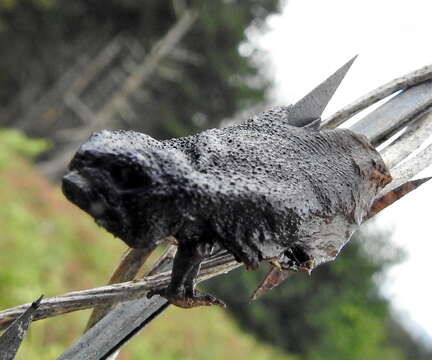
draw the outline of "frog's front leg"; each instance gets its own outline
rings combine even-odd
[[[201,263],[206,256],[210,255],[211,249],[211,245],[206,242],[189,242],[185,241],[179,243],[173,266],[171,281],[168,287],[160,291],[153,292],[149,295],[157,294],[166,298],[170,303],[183,308],[189,308],[201,306],[219,305],[217,306],[225,307],[224,303],[211,295],[205,294],[195,289],[195,284]]]

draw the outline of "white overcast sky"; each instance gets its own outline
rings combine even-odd
[[[270,17],[268,24],[270,31],[258,37],[258,44],[269,52],[272,72],[277,85],[275,94],[277,104],[288,104],[300,98],[313,88],[354,55],[359,56],[324,114],[324,118],[358,97],[391,79],[428,64],[432,64],[432,0],[293,0],[286,1],[282,15]],[[409,317],[432,337],[432,301],[431,260],[432,242],[431,229],[432,221],[430,201],[432,193],[432,184],[427,184],[382,213],[379,224],[395,229],[392,241],[401,246],[409,255],[402,264],[391,269],[383,289],[397,310]],[[428,169],[420,175],[432,175],[432,170]]]

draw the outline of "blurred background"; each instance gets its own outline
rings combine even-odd
[[[380,84],[428,62],[418,51],[427,52],[421,40],[415,48],[412,38],[418,38],[414,24],[425,22],[408,13],[428,14],[417,6],[424,1],[414,1],[409,5],[387,1],[377,7],[372,1],[328,1],[324,7],[320,1],[236,0],[214,1],[144,0],[0,0],[0,202],[0,309],[32,301],[42,293],[48,296],[105,284],[126,246],[94,224],[89,217],[69,204],[58,189],[58,182],[75,150],[94,130],[118,128],[140,130],[159,139],[183,136],[245,118],[270,105],[295,101],[359,51],[360,57],[336,98],[331,111]],[[123,350],[119,359],[284,359],[288,360],[365,359],[432,359],[430,334],[417,325],[408,311],[415,303],[405,302],[405,316],[398,310],[389,287],[389,274],[409,256],[411,250],[394,240],[399,231],[387,215],[387,220],[369,224],[359,231],[334,263],[321,266],[311,277],[298,274],[254,304],[248,305],[248,298],[265,273],[239,270],[204,285],[229,304],[226,311],[219,309],[168,310]],[[34,323],[16,359],[53,359],[82,334],[89,312],[85,311]],[[412,288],[399,288],[398,292],[424,298],[420,290],[429,291],[429,285],[411,275]],[[399,36],[383,35],[387,19],[396,22],[395,9],[404,21]],[[423,36],[431,33],[420,27],[416,30]],[[404,38],[411,48],[401,48]],[[417,316],[428,318],[430,311]]]

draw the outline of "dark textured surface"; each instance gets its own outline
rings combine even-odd
[[[133,247],[139,247],[171,235],[176,236],[183,259],[174,264],[174,276],[179,273],[178,287],[192,282],[195,267],[215,244],[229,251],[249,268],[256,268],[260,261],[276,261],[286,268],[302,267],[310,270],[321,263],[332,260],[352,234],[372,203],[377,193],[390,178],[387,170],[378,153],[369,145],[364,137],[345,130],[318,130],[316,125],[302,128],[289,125],[289,106],[269,110],[239,125],[221,129],[214,129],[189,137],[160,141],[140,133],[129,131],[103,131],[93,135],[79,150],[69,166],[71,171],[63,180],[63,190],[68,198],[94,217],[98,223]]]

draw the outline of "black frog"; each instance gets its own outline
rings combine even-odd
[[[202,260],[210,254],[215,247],[225,249],[249,269],[256,269],[261,262],[268,262],[282,269],[310,271],[321,263],[333,260],[358,226],[379,192],[391,179],[389,171],[378,153],[363,136],[344,129],[320,130],[319,116],[308,116],[299,122],[299,105],[270,109],[240,124],[221,129],[213,129],[188,137],[159,141],[139,132],[129,131],[102,131],[94,134],[80,148],[70,163],[69,172],[63,179],[63,190],[67,198],[95,218],[96,222],[132,247],[147,247],[170,235],[176,236],[178,244],[170,286],[160,293],[172,303],[182,307],[217,304],[222,305],[221,301],[196,290],[194,284]],[[325,94],[329,99],[333,92]]]

